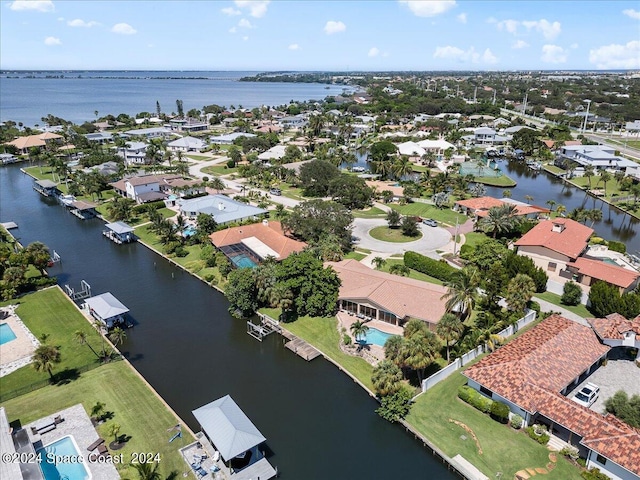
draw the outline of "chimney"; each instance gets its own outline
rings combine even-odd
[[[262,222],[262,223],[264,226],[268,226],[269,224],[268,220],[267,219],[263,219]]]
[[[554,221],[552,229],[553,232],[562,233],[566,227],[565,226],[563,223],[555,223]]]
[[[222,211],[223,209],[224,211],[225,207],[223,203],[221,201],[218,205],[218,210]]]

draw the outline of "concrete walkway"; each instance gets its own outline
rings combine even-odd
[[[589,326],[586,320],[582,317],[564,308],[551,303],[535,296],[531,299],[540,304],[541,310],[542,312],[549,311],[558,312],[564,317],[585,326]]]

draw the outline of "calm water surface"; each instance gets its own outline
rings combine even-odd
[[[185,112],[193,108],[200,109],[206,105],[216,104],[222,106],[252,108],[264,105],[274,106],[312,99],[320,100],[328,96],[342,93],[344,86],[295,83],[239,82],[239,78],[252,75],[258,72],[52,72],[65,78],[45,78],[43,73],[34,78],[13,78],[13,74],[0,75],[0,119],[21,122],[28,126],[42,123],[41,118],[49,114],[77,123],[95,120],[95,111],[99,111],[99,116],[125,114],[134,115],[140,112],[156,112],[156,100],[164,113],[177,112],[176,99],[182,100]]]
[[[281,337],[274,334],[261,343],[247,335],[245,323],[230,316],[227,311],[228,304],[223,296],[138,244],[118,246],[102,237],[100,220],[81,221],[50,200],[45,199],[31,189],[32,180],[14,165],[0,168],[0,221],[15,221],[20,227],[12,232],[24,244],[40,239],[62,256],[62,264],[51,269],[61,283],[78,288],[82,278],[90,283],[94,294],[110,291],[130,308],[137,326],[129,331],[122,351],[160,394],[192,428],[197,429],[191,410],[230,393],[265,436],[274,455],[270,460],[278,467],[283,479],[367,479],[416,478],[450,479],[457,478],[399,427],[380,419],[374,412],[377,405],[361,388],[323,359],[307,363],[284,348]]]

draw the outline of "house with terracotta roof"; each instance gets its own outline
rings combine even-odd
[[[370,318],[401,326],[411,318],[415,318],[426,322],[430,329],[434,330],[438,322],[445,312],[445,302],[441,297],[448,291],[445,287],[405,277],[394,275],[369,268],[352,258],[338,262],[327,262],[337,273],[341,281],[341,286],[339,290],[339,309]]]
[[[213,245],[228,257],[234,264],[238,266],[237,258],[249,257],[256,265],[270,256],[278,260],[282,260],[295,252],[300,252],[308,245],[304,242],[298,241],[285,235],[280,222],[265,220],[259,223],[229,228],[212,233],[209,237]]]
[[[612,313],[603,318],[590,318],[586,320],[589,323],[601,342],[613,348],[620,347],[636,348],[638,351],[636,360],[640,362],[640,315],[630,320],[617,313]]]
[[[566,269],[567,264],[573,262],[587,249],[588,241],[594,230],[573,220],[564,218],[558,218],[541,221],[514,243],[519,255],[529,256],[537,266],[548,272],[557,273]]]
[[[599,259],[594,259],[583,257],[579,257],[573,262],[568,263],[566,269],[578,283],[586,286],[590,286],[597,281],[603,281],[619,288],[621,294],[632,291],[639,285],[640,274],[638,271],[625,268],[607,262]]]
[[[463,372],[468,380],[468,385],[488,397],[508,405],[512,413],[522,416],[527,426],[536,423],[546,425],[552,434],[577,447],[581,457],[586,458],[587,468],[596,467],[612,478],[623,480],[640,479],[640,431],[625,424],[611,415],[602,415],[569,399],[565,395],[589,376],[606,357],[610,347],[601,344],[593,330],[556,314],[549,317],[532,329],[489,355]]]
[[[473,198],[456,201],[452,210],[461,212],[467,215],[473,215],[476,219],[488,216],[490,208],[499,207],[508,204],[515,206],[515,215],[533,219],[537,219],[541,215],[545,215],[551,212],[549,209],[529,204],[508,198],[499,199],[488,196]]]

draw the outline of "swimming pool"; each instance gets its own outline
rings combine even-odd
[[[237,268],[255,268],[257,265],[248,255],[244,254],[239,254],[231,257],[231,261],[235,264]]]
[[[357,341],[360,343],[368,344],[372,344],[380,346],[384,346],[389,337],[394,336],[391,334],[389,334],[372,327],[369,327],[364,339]]]
[[[44,476],[45,480],[58,480],[62,479],[75,480],[87,480],[91,479],[91,475],[84,464],[84,460],[74,439],[70,436],[65,436],[56,441],[36,450],[41,456],[40,468]],[[64,460],[78,459],[78,461],[66,463],[62,461],[62,456],[67,458]]]
[[[2,345],[11,341],[17,338],[15,334],[8,323],[4,323],[0,324],[0,345]]]
[[[186,237],[190,237],[196,234],[197,233],[197,229],[193,226],[187,226],[183,231],[183,236]]]

